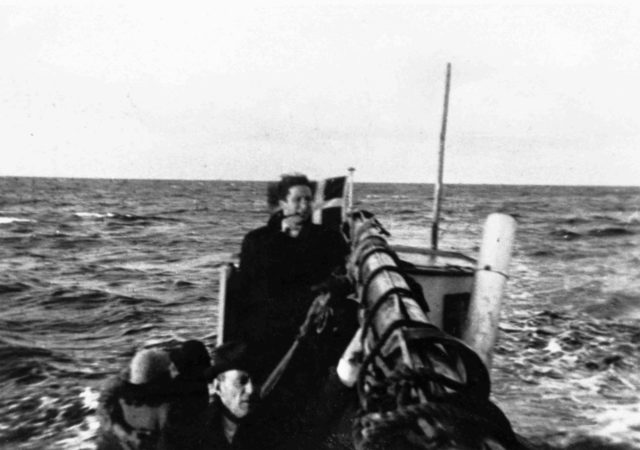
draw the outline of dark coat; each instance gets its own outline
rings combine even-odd
[[[171,382],[166,398],[168,406],[166,413],[166,421],[161,429],[151,430],[136,429],[127,423],[121,400],[125,397],[125,393],[128,376],[128,369],[107,380],[101,391],[97,413],[100,426],[97,437],[97,450],[188,450],[201,448],[203,424],[208,400],[207,384],[199,381],[195,382],[179,377]]]
[[[127,370],[107,380],[101,392],[97,414],[100,426],[97,438],[96,450],[169,450],[173,448],[170,443],[170,439],[167,432],[167,428],[152,430],[140,430],[132,427],[126,422],[120,401],[123,396],[128,375]]]
[[[336,232],[311,223],[306,224],[297,238],[292,238],[281,231],[282,212],[278,212],[271,217],[267,225],[252,231],[246,235],[242,244],[239,273],[232,294],[233,307],[239,317],[237,325],[234,329],[232,338],[247,341],[261,357],[260,364],[266,374],[272,370],[294,340],[314,297],[312,287],[326,281],[336,269],[343,268],[348,250],[345,240]]]
[[[343,273],[349,249],[343,237],[335,231],[310,223],[306,224],[298,237],[292,238],[281,230],[282,213],[276,213],[270,219],[267,225],[252,231],[246,235],[242,244],[239,273],[231,286],[229,305],[237,319],[228,338],[245,341],[251,346],[256,362],[255,378],[260,382],[272,371],[293,343],[319,290],[340,284],[336,275]],[[256,415],[253,428],[262,438],[259,448],[294,449],[310,435],[304,412],[312,395],[322,384],[331,358],[337,360],[335,348],[341,352],[355,330],[355,302],[346,301],[340,305],[335,305],[332,324],[322,335],[314,333],[302,342],[274,392],[265,401]],[[329,331],[340,327],[340,332]],[[344,297],[344,291],[337,295]]]
[[[201,437],[199,449],[206,450],[248,450],[268,448],[262,440],[260,434],[256,430],[252,422],[244,422],[240,424],[232,442],[228,441],[224,434],[222,420],[222,415],[223,407],[219,399],[215,398],[208,408],[205,415],[201,432]]]

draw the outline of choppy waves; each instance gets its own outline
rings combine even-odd
[[[238,252],[243,234],[266,221],[265,183],[98,180],[0,179],[0,188],[5,195],[0,213],[0,353],[0,448],[90,448],[95,428],[95,397],[104,379],[119,370],[140,346],[163,346],[194,337],[213,345],[216,320],[217,268]],[[535,443],[546,443],[555,448],[579,448],[580,442],[603,442],[636,445],[640,435],[637,422],[621,420],[620,416],[638,410],[640,386],[636,375],[640,369],[640,272],[640,221],[637,217],[640,189],[503,186],[450,186],[447,190],[441,222],[440,247],[477,255],[483,219],[491,212],[506,211],[518,217],[518,230],[493,373],[494,398],[511,419],[516,430]],[[358,206],[376,213],[399,243],[429,244],[431,205],[430,188],[418,185],[356,185]]]
[[[640,328],[636,325],[625,324],[612,320],[599,320],[585,314],[558,313],[551,311],[543,311],[532,316],[506,319],[500,326],[501,338],[495,350],[494,394],[511,420],[518,424],[521,432],[533,437],[534,442],[541,445],[552,442],[558,447],[615,449],[614,445],[622,444],[624,448],[632,448],[640,443],[640,435],[637,431],[640,418],[625,414],[640,409],[640,379],[636,375],[640,370],[638,351],[640,347]],[[513,386],[522,386],[519,390]]]
[[[555,230],[550,233],[551,236],[565,240],[572,240],[590,237],[596,237],[600,238],[626,236],[635,234],[636,233],[626,228],[618,227],[607,227],[603,228],[596,228],[590,229],[583,233],[573,231],[566,229],[561,229]]]

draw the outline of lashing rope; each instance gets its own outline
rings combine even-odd
[[[363,285],[360,304],[367,309],[362,326],[362,349],[371,337],[374,346],[366,355],[359,371],[356,385],[360,402],[360,411],[354,423],[354,443],[357,450],[392,449],[394,442],[409,441],[425,449],[449,448],[463,441],[463,448],[488,448],[493,439],[506,443],[508,449],[514,447],[515,437],[508,421],[499,409],[489,401],[490,379],[485,366],[476,354],[462,342],[446,334],[431,324],[410,318],[402,297],[409,298],[428,311],[428,305],[416,298],[413,288],[400,268],[385,264],[372,270],[363,281],[363,267],[367,259],[378,252],[387,255],[400,267],[398,257],[380,236],[370,235],[362,238],[365,231],[375,228],[384,235],[379,223],[369,219],[355,234],[354,242],[361,238],[354,253],[358,281]],[[425,367],[412,368],[403,363],[392,369],[382,352],[395,332],[403,328],[413,333],[412,346],[420,345],[419,351],[423,356],[438,354],[445,358],[446,366],[453,373],[449,376],[438,372],[439,361],[425,356],[421,362]],[[398,296],[399,317],[379,335],[373,323],[381,307],[393,294]],[[383,270],[401,275],[408,286],[395,285],[378,294],[375,300],[368,298],[371,285]],[[428,401],[419,403],[414,391],[420,391]],[[462,365],[453,364],[453,360]]]
[[[399,406],[394,411],[365,413],[355,420],[353,426],[354,442],[357,450],[388,448],[388,443],[399,436],[404,438],[413,430],[413,439],[421,442],[423,449],[440,448],[447,444],[452,445],[466,441],[466,445],[473,445],[473,448],[480,448],[480,442],[488,437],[492,437],[510,448],[517,446],[515,438],[506,419],[493,404],[488,401],[473,403],[459,395],[453,395],[445,400],[426,403]],[[423,430],[418,428],[418,420],[431,429],[431,433],[427,434]]]

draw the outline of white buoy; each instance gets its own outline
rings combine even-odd
[[[231,264],[225,264],[219,268],[219,286],[218,307],[217,338],[216,345],[219,346],[223,344],[226,332],[227,306],[226,302],[227,298],[228,285],[228,281],[231,275],[233,268]]]
[[[508,270],[515,236],[516,222],[510,215],[494,213],[490,215],[485,222],[473,293],[469,307],[467,318],[463,327],[462,338],[480,357],[486,365],[487,369],[491,369],[492,351],[497,337],[499,318],[504,287],[508,276]]]
[[[359,328],[354,335],[350,343],[339,361],[336,371],[342,383],[347,387],[351,387],[356,383],[361,366],[363,356],[362,341],[362,328]]]

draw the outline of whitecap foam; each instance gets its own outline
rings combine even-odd
[[[98,401],[100,394],[98,391],[93,391],[90,387],[86,387],[79,395],[82,400],[83,406],[89,409],[95,410],[98,406]]]
[[[113,213],[105,213],[107,214],[88,212],[75,212],[74,215],[81,218],[88,218],[93,219],[108,218],[113,217]]]
[[[80,423],[67,428],[67,434],[71,435],[52,444],[52,449],[60,450],[64,449],[83,450],[95,449],[95,437],[98,431],[99,426],[99,421],[95,414],[98,404],[100,393],[87,386],[79,395],[82,401],[83,407],[87,408],[91,413],[87,414]]]
[[[24,223],[33,222],[33,220],[20,218],[12,217],[0,217],[0,224],[20,223]]]
[[[626,223],[630,224],[635,223],[640,223],[640,211],[637,210],[629,216],[626,220]]]
[[[98,418],[92,414],[87,416],[86,416],[80,424],[70,427],[66,430],[71,437],[60,440],[52,444],[52,449],[59,450],[94,450],[96,447],[95,440],[100,424]]]
[[[34,222],[33,220],[29,219],[20,218],[12,217],[0,217],[0,224],[22,223]]]
[[[556,338],[551,338],[548,343],[544,350],[550,353],[550,354],[563,353],[563,350],[558,341]]]
[[[599,437],[606,439],[614,443],[624,443],[636,445],[640,445],[640,401],[639,403],[616,405],[608,405],[605,411],[599,411],[593,418],[597,425],[591,427],[590,434]]]

